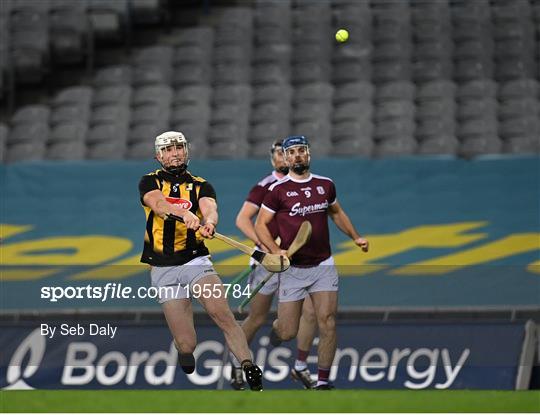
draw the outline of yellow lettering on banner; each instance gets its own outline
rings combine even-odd
[[[0,224],[0,239],[4,240],[5,239],[9,238],[17,234],[27,232],[33,228],[33,226],[29,225],[18,225]]]
[[[540,250],[540,233],[521,233],[511,235],[475,248],[417,263],[401,267],[391,272],[392,275],[439,275],[458,270],[465,267],[481,264],[532,251]]]
[[[14,269],[0,269],[0,281],[5,282],[10,282],[34,280],[45,278],[50,276],[60,271],[59,269],[47,269],[25,268],[18,268]],[[27,232],[34,228],[30,225],[20,225],[0,224],[0,241],[3,242],[3,240],[18,234]],[[2,264],[5,264],[3,256],[3,246],[0,246],[0,252],[2,255]]]
[[[149,265],[140,262],[141,255],[138,254],[122,260],[100,267],[78,273],[66,279],[71,280],[114,280],[123,279],[143,273],[148,273],[150,269]]]
[[[127,253],[132,247],[132,242],[123,238],[108,236],[79,236],[75,237],[56,237],[2,245],[0,251],[3,265],[95,265],[111,260]],[[53,252],[66,250],[71,252]]]
[[[4,282],[9,281],[13,282],[16,281],[22,281],[35,280],[48,277],[60,271],[60,269],[44,269],[22,268],[13,269],[3,270],[0,271],[0,280]]]
[[[140,253],[122,260],[114,262],[110,264],[75,274],[68,278],[70,280],[116,280],[128,278],[135,275],[149,272],[149,266],[140,262]],[[216,269],[221,270],[220,274],[225,276],[234,275],[241,270],[245,268],[248,261],[246,255],[238,255],[216,264]],[[217,239],[213,239],[204,241],[211,253],[219,253],[233,250],[234,248],[227,244]],[[248,244],[248,240],[242,242]],[[236,268],[231,265],[238,265]]]
[[[347,251],[333,255],[341,275],[365,275],[386,268],[388,264],[374,264],[375,261],[411,250],[422,248],[447,248],[458,247],[487,237],[487,233],[462,234],[466,232],[485,226],[488,222],[465,222],[445,225],[430,225],[415,227],[396,234],[366,236],[370,243],[370,249],[369,253],[364,253],[351,241],[340,244],[341,249],[346,247]]]
[[[529,266],[527,268],[528,271],[534,273],[540,274],[540,260],[539,260],[529,264]]]

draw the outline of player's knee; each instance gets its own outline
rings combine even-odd
[[[317,318],[315,313],[313,309],[311,308],[309,309],[304,309],[302,315],[303,320],[308,324],[311,325],[315,325],[317,322]]]
[[[283,341],[287,341],[291,340],[295,338],[297,333],[296,333],[293,331],[285,331],[282,333],[280,333],[280,337]]]
[[[319,317],[317,322],[321,333],[327,333],[335,331],[336,326],[335,315],[331,314],[326,314],[324,315]]]
[[[249,316],[251,323],[257,330],[265,323],[266,319],[266,315],[262,314],[254,314]]]
[[[284,327],[280,328],[279,332],[279,336],[283,341],[287,341],[291,340],[295,338],[298,332],[298,327],[294,328],[296,327],[286,326],[288,327]]]

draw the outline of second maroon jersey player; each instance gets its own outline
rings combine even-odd
[[[258,210],[261,206],[264,199],[271,185],[279,181],[283,176],[280,177],[274,170],[273,172],[264,178],[255,185],[250,191],[246,199],[245,203],[251,204]],[[275,220],[272,220],[268,226],[273,238],[277,238],[278,234],[278,229],[277,224]]]

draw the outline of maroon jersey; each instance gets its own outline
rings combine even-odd
[[[281,247],[286,250],[293,240],[302,222],[308,220],[312,226],[312,235],[310,239],[291,259],[291,263],[296,266],[315,266],[331,256],[328,222],[328,207],[336,202],[336,193],[335,186],[332,180],[326,177],[311,174],[307,179],[299,181],[287,176],[269,187],[269,191],[265,197],[262,206],[275,214],[273,220],[277,223],[279,234],[282,240]]]
[[[269,187],[274,183],[280,180],[276,173],[272,172],[251,189],[245,201],[254,205],[260,209],[260,208],[265,197],[268,192]],[[268,225],[271,234],[274,239],[278,236],[278,226],[274,218]]]

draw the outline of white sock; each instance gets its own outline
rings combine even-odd
[[[241,365],[237,358],[231,353],[230,354],[231,362],[233,366],[233,367],[237,368],[241,367]]]
[[[295,362],[294,366],[295,370],[300,371],[305,370],[307,367],[307,362],[298,360],[295,360]]]

